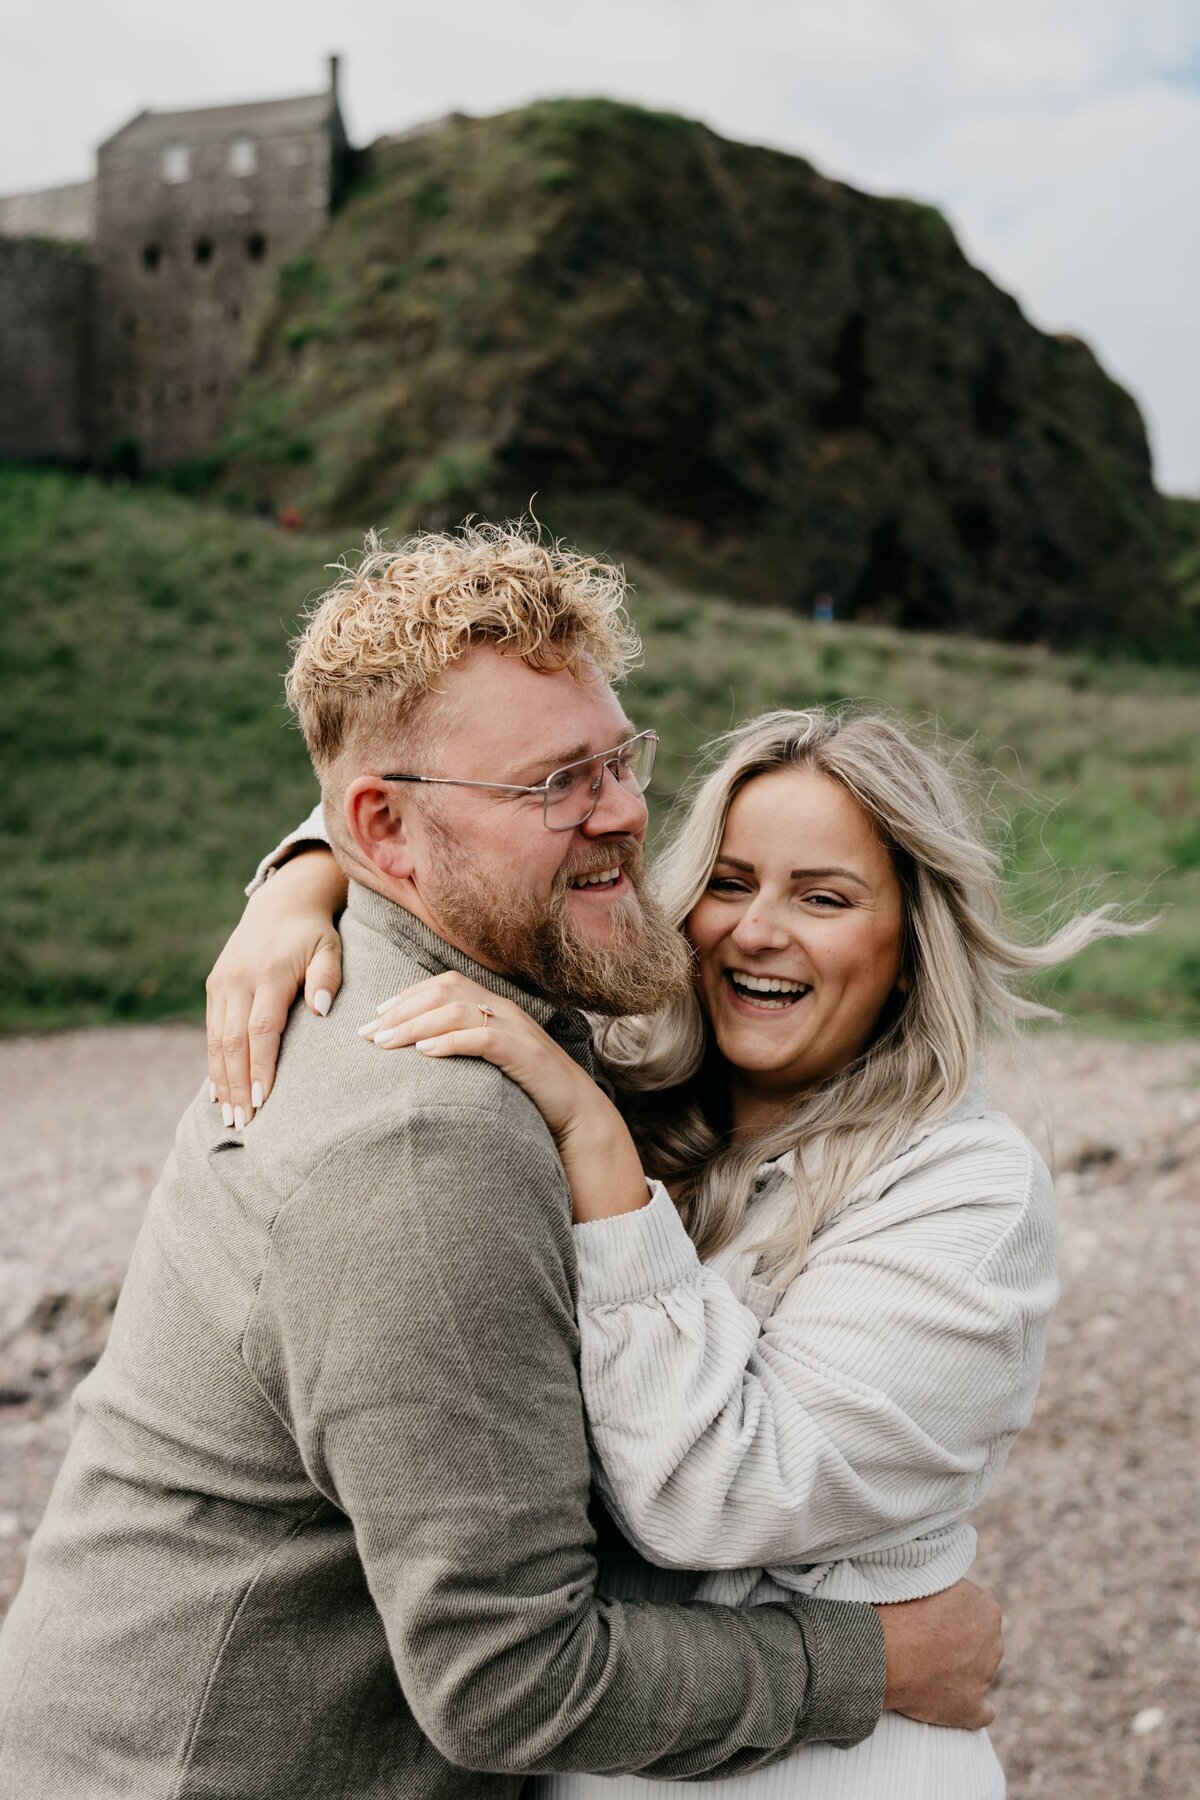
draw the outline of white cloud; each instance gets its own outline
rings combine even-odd
[[[606,93],[699,116],[727,134],[808,154],[830,173],[881,192],[912,192],[946,207],[970,254],[1019,297],[1034,320],[1088,337],[1109,369],[1131,386],[1151,418],[1160,478],[1168,487],[1200,490],[1200,398],[1191,319],[1200,285],[1200,251],[1192,225],[1200,184],[1200,9],[1193,0],[843,0],[473,0],[398,7],[390,0],[344,0],[335,14],[317,0],[254,5],[253,0],[210,0],[200,12],[164,8],[154,0],[61,0],[52,10],[27,8],[0,27],[10,95],[0,127],[0,191],[77,178],[88,170],[93,145],[138,109],[310,90],[321,83],[327,49],[343,50],[351,129],[362,140],[450,110],[493,111],[552,93]]]

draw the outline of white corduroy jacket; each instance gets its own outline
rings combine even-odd
[[[649,1561],[663,1567],[708,1571],[694,1597],[746,1605],[798,1591],[840,1600],[900,1601],[952,1585],[974,1559],[975,1534],[964,1518],[995,1484],[1013,1440],[1032,1415],[1056,1290],[1053,1191],[1048,1171],[1032,1145],[1008,1118],[990,1110],[982,1074],[950,1113],[918,1133],[814,1236],[803,1271],[782,1291],[764,1279],[754,1246],[784,1224],[795,1199],[789,1158],[764,1166],[740,1236],[708,1265],[701,1262],[664,1188],[639,1212],[578,1226],[583,1387],[602,1491],[629,1540]]]

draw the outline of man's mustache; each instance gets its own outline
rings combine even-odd
[[[637,840],[631,837],[609,839],[573,863],[560,869],[554,881],[554,892],[564,892],[578,877],[601,873],[619,867],[627,870],[635,886],[644,872],[645,865],[643,851]]]

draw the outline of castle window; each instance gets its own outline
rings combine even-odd
[[[241,309],[239,304],[235,302],[229,305],[227,315],[230,320],[235,322],[241,319]]]
[[[202,266],[210,264],[213,258],[214,248],[212,240],[206,237],[201,237],[195,241],[193,251],[195,263]]]
[[[191,148],[185,143],[175,142],[164,147],[161,156],[160,167],[162,178],[166,183],[177,184],[189,181],[191,173]]]
[[[124,402],[126,410],[132,411],[137,409],[139,402],[139,395],[137,391],[132,389],[126,391],[124,398]]]
[[[142,260],[144,268],[149,272],[156,272],[160,265],[162,257],[161,246],[156,243],[151,243],[144,247],[142,253]]]
[[[228,172],[236,176],[247,176],[255,173],[258,165],[257,144],[253,138],[245,135],[234,138],[230,143],[228,157]]]
[[[260,232],[254,232],[247,237],[246,246],[248,258],[252,261],[259,262],[264,259],[267,247],[267,240],[264,234]]]
[[[308,160],[308,151],[307,146],[301,143],[289,143],[281,146],[279,152],[279,161],[285,166],[295,167],[301,165]]]
[[[122,318],[121,325],[121,330],[124,336],[128,338],[132,338],[136,335],[137,329],[137,319],[135,315],[131,314],[127,314]]]
[[[177,397],[178,401],[185,404],[191,402],[193,395],[191,385],[183,385],[177,388]]]

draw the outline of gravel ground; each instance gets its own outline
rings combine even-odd
[[[1200,1792],[1200,1472],[1196,1428],[1200,1410],[1200,1044],[1128,1045],[1057,1034],[1035,1040],[1033,1075],[1000,1066],[992,1075],[999,1100],[1053,1153],[1062,1217],[1063,1293],[1036,1418],[1016,1447],[998,1492],[980,1514],[979,1578],[998,1588],[1006,1609],[1008,1654],[999,1684],[996,1740],[1009,1777],[1010,1800],[1193,1800]],[[0,1041],[0,1116],[6,1149],[0,1196],[0,1612],[10,1600],[66,1439],[66,1397],[98,1353],[146,1198],[170,1143],[174,1122],[203,1075],[203,1039],[195,1028],[167,1026]]]

